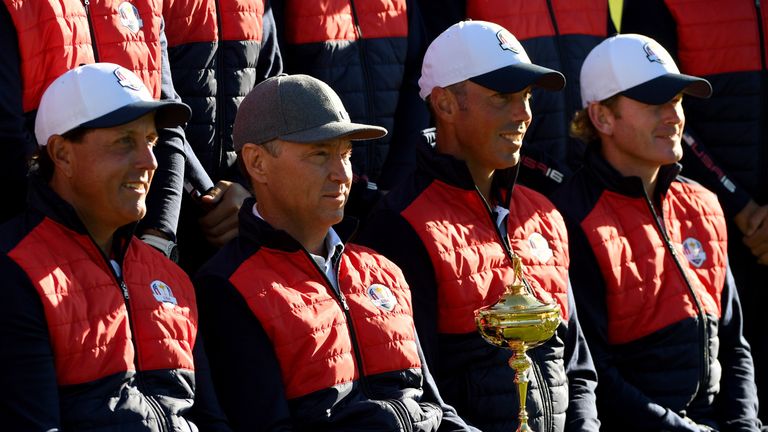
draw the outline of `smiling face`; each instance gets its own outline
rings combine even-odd
[[[489,171],[515,166],[519,161],[523,138],[531,122],[530,98],[531,90],[527,88],[519,92],[502,94],[467,80],[463,85],[463,94],[457,95],[460,112],[456,119],[455,133],[462,153],[461,157],[470,165]]]
[[[256,185],[260,211],[270,224],[285,230],[300,240],[306,237],[324,237],[330,227],[342,220],[352,181],[351,159],[352,147],[350,140],[338,139],[316,143],[298,143],[287,141],[277,141],[273,152],[261,152],[264,172],[261,180],[262,186]]]
[[[51,187],[72,205],[90,233],[97,239],[111,236],[118,227],[140,220],[146,213],[145,201],[157,163],[152,151],[157,139],[153,112],[136,120],[116,127],[87,130],[78,143],[59,136],[55,142],[49,142],[49,150],[56,165]]]
[[[659,105],[648,105],[623,96],[617,100],[612,120],[612,128],[608,143],[604,137],[603,154],[614,167],[625,175],[638,175],[643,177],[643,172],[653,172],[662,166],[672,164],[680,160],[683,154],[681,140],[685,119],[682,104],[682,95],[678,95],[667,103]]]

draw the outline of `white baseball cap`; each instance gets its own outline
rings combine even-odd
[[[60,135],[79,127],[92,128],[104,128],[116,126],[130,122],[152,111],[157,111],[155,122],[157,128],[180,126],[190,119],[191,109],[184,103],[168,100],[158,101],[153,98],[140,78],[131,71],[116,64],[108,63],[95,63],[80,66],[66,72],[53,81],[43,94],[36,116],[35,125],[35,134],[39,145],[44,146],[52,135]]]
[[[593,48],[585,59],[580,72],[580,79],[582,103],[585,108],[591,102],[598,102],[619,94],[649,105],[658,105],[666,103],[680,93],[708,99],[712,92],[711,86],[707,80],[689,75],[681,74],[672,57],[658,42],[646,36],[635,34],[622,34],[608,38]]]
[[[565,78],[560,72],[540,66],[532,64],[521,44],[509,31],[497,24],[484,21],[463,21],[449,27],[434,40],[427,49],[422,66],[422,74],[419,80],[421,99],[426,99],[435,87],[444,87],[467,80],[501,93],[514,93],[522,90],[531,85],[551,90],[561,90],[565,84]]]

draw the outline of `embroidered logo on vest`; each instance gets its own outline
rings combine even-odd
[[[139,11],[134,5],[128,2],[124,2],[119,5],[118,10],[121,24],[135,34],[143,27],[143,21],[140,17]]]
[[[528,239],[531,254],[537,258],[540,262],[545,263],[551,259],[554,255],[546,239],[539,233],[535,231]]]
[[[367,288],[367,294],[373,304],[378,308],[387,312],[391,312],[397,304],[397,299],[389,288],[381,284],[373,284]]]
[[[156,300],[163,303],[169,303],[177,306],[177,301],[173,294],[171,289],[168,285],[163,282],[159,280],[155,280],[149,285]]]
[[[683,241],[683,248],[684,254],[688,261],[696,267],[700,267],[704,262],[707,258],[706,253],[703,249],[702,245],[697,239],[689,237]]]

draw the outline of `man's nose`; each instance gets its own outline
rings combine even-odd
[[[141,146],[139,153],[137,157],[137,166],[142,169],[153,171],[157,169],[158,165],[157,160],[154,154],[154,147],[148,143],[146,146]]]

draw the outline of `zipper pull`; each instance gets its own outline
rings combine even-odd
[[[342,304],[342,306],[345,311],[349,311],[349,308],[346,299],[344,295],[340,290],[339,292],[339,297]]]
[[[129,300],[129,294],[127,286],[124,281],[121,280],[120,282],[120,286],[125,300]]]

